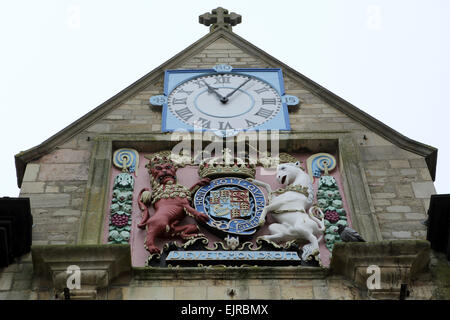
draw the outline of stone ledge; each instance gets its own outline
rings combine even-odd
[[[367,270],[369,266],[374,265],[380,267],[380,288],[369,290],[369,296],[376,298],[388,299],[391,298],[398,299],[400,291],[401,284],[410,284],[410,281],[427,268],[430,260],[430,242],[422,240],[392,240],[394,241],[366,242],[337,243],[333,250],[333,254],[330,266],[330,274],[341,275],[349,279],[362,289],[368,290],[367,285],[367,279],[374,273]]]
[[[244,267],[194,267],[172,268],[142,267],[133,267],[133,280],[193,280],[218,279],[223,280],[246,279],[325,279],[328,273],[328,269],[320,267],[260,267],[256,266]]]
[[[46,278],[52,282],[55,290],[61,290],[66,287],[67,278],[70,275],[66,272],[69,265],[75,265],[79,267],[81,272],[81,288],[95,290],[108,286],[112,280],[124,272],[129,272],[131,269],[131,253],[129,245],[36,245],[31,248],[34,274]]]

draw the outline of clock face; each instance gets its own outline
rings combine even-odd
[[[282,108],[282,100],[276,89],[266,82],[248,75],[235,73],[227,73],[225,74],[212,74],[204,75],[185,81],[172,90],[168,97],[167,102],[168,109],[176,118],[194,128],[212,130],[242,130],[251,129],[268,121],[275,117]]]

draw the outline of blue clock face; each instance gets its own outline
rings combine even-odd
[[[252,76],[234,73],[212,74],[199,76],[184,82],[177,86],[169,95],[167,101],[168,110],[173,117],[190,126],[208,130],[242,130],[251,129],[269,121],[278,115],[282,107],[282,100],[277,91],[268,83]]]
[[[165,74],[164,94],[151,97],[149,102],[153,105],[163,106],[162,121],[162,132],[178,130],[210,130],[222,136],[233,135],[241,131],[252,130],[290,130],[287,105],[295,105],[299,103],[297,96],[285,95],[281,69],[234,69],[228,65],[219,65],[211,69],[187,70],[167,70]]]

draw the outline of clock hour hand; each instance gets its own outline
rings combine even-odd
[[[203,81],[208,88],[208,92],[210,93],[214,93],[220,98],[221,102],[224,97],[218,92],[218,90],[217,92],[215,88],[211,86],[205,81]]]
[[[226,103],[227,102],[229,97],[232,95],[248,82],[251,80],[250,78],[245,81],[239,86],[231,92],[225,96],[226,97],[221,98],[221,102],[224,103]]]

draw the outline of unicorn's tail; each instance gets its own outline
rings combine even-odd
[[[317,206],[312,206],[309,210],[309,215],[312,220],[316,222],[319,228],[319,231],[325,231],[324,219],[324,215],[321,209]],[[318,217],[317,219],[316,213],[320,218],[320,220]]]

